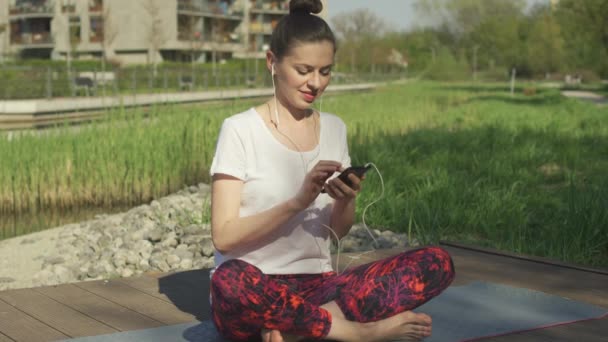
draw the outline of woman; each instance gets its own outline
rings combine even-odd
[[[348,270],[339,275],[332,269],[329,247],[331,236],[344,237],[354,222],[356,198],[361,189],[361,179],[350,174],[351,188],[332,175],[350,166],[345,124],[337,116],[312,110],[311,104],[319,98],[329,83],[336,49],[335,38],[326,22],[314,15],[322,10],[320,0],[291,0],[290,14],[284,17],[275,28],[266,60],[275,88],[275,95],[266,103],[226,119],[222,125],[211,170],[212,180],[212,232],[216,253],[216,268],[211,281],[212,315],[218,331],[226,338],[239,341],[257,340],[276,341],[298,337],[347,341],[379,341],[401,338],[419,340],[431,334],[431,318],[409,311],[437,295],[450,284],[454,276],[451,259],[445,251],[433,247],[406,252],[390,258]]]

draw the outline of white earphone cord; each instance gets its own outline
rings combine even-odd
[[[274,102],[275,106],[274,110],[275,118],[275,126],[278,132],[289,140],[297,149],[300,155],[306,176],[308,170],[308,165],[310,164],[305,162],[303,154],[299,147],[290,137],[283,133],[278,129],[279,123],[278,107],[275,82],[274,79],[275,73],[274,68],[274,64],[272,64],[272,76],[271,74],[273,88]],[[362,216],[362,222],[364,227],[373,241],[373,245],[377,248],[379,248],[378,242],[369,228],[366,223],[365,217],[368,208],[382,199],[384,196],[385,189],[382,175],[376,165],[370,162],[369,165],[373,166],[380,178],[381,184],[381,192],[380,196],[365,207]],[[341,247],[341,241],[335,231],[327,225],[323,224],[321,225],[328,230],[336,240],[337,247],[336,258],[336,264],[335,268],[337,274],[343,273],[339,271]],[[353,261],[359,259],[361,256],[375,251],[376,249],[372,247],[372,249],[353,256],[349,262],[344,268],[343,270],[347,269]],[[321,113],[323,97],[321,96],[319,104],[319,113]],[[317,135],[317,144],[320,144],[320,139]],[[320,155],[320,147],[318,153],[313,160]],[[316,126],[315,129],[315,134],[316,133]]]
[[[369,165],[373,166],[377,173],[380,178],[381,186],[381,193],[379,197],[375,200],[368,204],[364,209],[362,216],[363,225],[366,230],[373,241],[373,244],[376,248],[366,251],[356,255],[350,256],[351,259],[347,265],[345,265],[342,272],[339,269],[340,261],[341,245],[341,241],[338,237],[334,230],[330,227],[324,224],[321,225],[329,230],[333,235],[336,240],[337,247],[336,258],[336,264],[335,268],[337,274],[341,274],[345,270],[348,268],[353,261],[359,259],[363,255],[376,251],[379,246],[377,241],[369,227],[368,227],[365,219],[366,213],[369,207],[381,200],[384,196],[385,188],[382,175],[376,165],[370,162]]]

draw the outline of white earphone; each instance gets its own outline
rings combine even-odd
[[[277,129],[278,129],[280,121],[279,120],[277,99],[275,82],[274,77],[276,74],[275,68],[275,64],[274,61],[271,65],[271,72],[272,78],[271,76],[272,81],[274,97],[275,107],[274,113],[275,115],[275,121],[274,123]]]

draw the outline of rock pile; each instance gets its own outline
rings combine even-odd
[[[132,209],[125,213],[110,215],[100,215],[93,220],[64,226],[56,241],[56,254],[45,256],[41,271],[34,275],[34,282],[38,285],[51,285],[71,282],[135,276],[149,271],[166,272],[213,267],[213,249],[209,220],[209,186],[204,184],[192,186],[177,193]],[[366,251],[372,249],[402,247],[407,245],[406,237],[389,231],[373,230],[377,244],[374,244],[369,232],[359,224],[354,226],[341,243],[342,252]]]

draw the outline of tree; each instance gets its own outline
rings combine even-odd
[[[335,31],[340,39],[349,40],[359,37],[378,37],[386,31],[386,25],[383,20],[370,10],[368,9],[359,9],[353,11],[337,15],[332,20]]]
[[[193,65],[196,61],[200,51],[202,47],[202,29],[201,18],[193,15],[180,15],[178,18],[178,23],[180,39],[188,42],[190,46],[190,60]]]
[[[564,46],[566,58],[571,68],[587,68],[596,72],[608,78],[608,19],[608,0],[591,0],[587,1],[567,0],[561,0],[558,4],[555,10],[556,18],[562,29],[561,30],[564,41]]]
[[[545,9],[539,11],[534,17],[533,24],[527,42],[528,62],[533,73],[549,73],[558,71],[563,67],[564,43],[561,33],[561,28],[548,8]]]
[[[415,7],[420,14],[444,23],[455,33],[461,36],[466,36],[483,22],[489,18],[500,16],[518,16],[522,15],[525,7],[525,0],[485,0],[481,1],[477,0],[418,0]]]
[[[473,68],[474,76],[480,64],[491,68],[498,64],[509,68],[519,66],[525,58],[525,46],[522,42],[520,23],[524,17],[525,0],[482,0],[418,0],[415,7],[420,14],[441,23],[441,27],[452,37],[452,41],[448,43],[454,55],[461,55],[463,50]]]
[[[149,17],[149,23],[147,24],[148,30],[147,30],[148,54],[148,62],[153,65],[153,77],[157,77],[158,59],[157,57],[160,52],[160,50],[167,40],[164,28],[165,25],[162,19],[160,7],[156,0],[141,0],[143,1],[142,5],[147,12]]]
[[[101,48],[102,52],[101,61],[101,69],[104,79],[102,83],[102,91],[104,98],[106,94],[106,70],[107,68],[106,63],[111,60],[117,63],[118,61],[114,60],[115,54],[112,45],[118,34],[118,28],[116,23],[112,14],[112,9],[109,4],[109,1],[104,1],[102,13],[102,27]],[[117,86],[115,82],[113,86]]]
[[[219,19],[215,19],[212,23],[212,30],[211,35],[209,40],[211,44],[212,60],[212,72],[215,77],[217,73],[217,58],[219,47],[225,42],[225,38],[228,33],[228,26],[226,20]]]
[[[339,40],[342,40],[342,53],[350,55],[351,70],[355,72],[357,63],[357,55],[368,52],[372,52],[368,58],[371,65],[374,54],[373,46],[363,49],[363,43],[373,41],[374,38],[379,38],[386,30],[386,25],[382,19],[368,9],[360,9],[338,15],[331,20]]]

